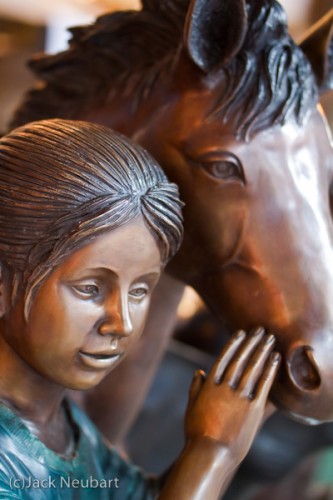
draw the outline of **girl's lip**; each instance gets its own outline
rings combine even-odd
[[[92,357],[98,359],[105,359],[113,356],[117,356],[121,354],[114,351],[101,352],[89,353],[84,351],[80,351],[80,353],[84,354],[84,355]]]
[[[88,353],[83,351],[79,351],[79,357],[83,364],[89,367],[94,368],[105,368],[111,366],[116,363],[123,353],[108,352],[96,353]]]

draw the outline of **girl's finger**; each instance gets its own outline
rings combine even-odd
[[[244,396],[248,397],[252,396],[257,383],[264,369],[264,367],[272,351],[275,341],[274,335],[269,335],[264,337],[258,346],[248,363],[243,375],[240,380],[239,385],[239,389]]]
[[[194,404],[205,381],[206,376],[204,371],[202,370],[197,370],[194,374],[193,380],[189,391],[189,397],[188,408],[189,408]]]
[[[253,353],[256,349],[258,345],[261,341],[264,335],[264,328],[256,328],[248,337],[246,341],[238,351],[229,365],[224,374],[223,381],[229,384],[229,386],[234,388],[237,386],[238,382],[242,375],[244,370],[248,363]]]
[[[211,371],[208,377],[213,377],[215,384],[219,384],[225,370],[236,353],[246,338],[246,334],[243,330],[239,330],[233,335],[224,347],[220,354]]]
[[[273,352],[270,357],[258,382],[254,397],[256,399],[263,399],[264,402],[268,397],[269,392],[271,388],[277,373],[281,362],[281,355],[277,352]]]

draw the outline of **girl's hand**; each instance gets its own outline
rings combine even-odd
[[[185,420],[185,428],[187,441],[193,440],[214,443],[228,449],[233,460],[238,463],[245,457],[252,443],[264,417],[266,401],[280,363],[280,354],[272,351],[276,338],[272,335],[265,335],[263,328],[258,328],[248,336],[242,331],[237,332],[225,346],[207,378],[202,370],[196,372],[190,391],[190,397]]]

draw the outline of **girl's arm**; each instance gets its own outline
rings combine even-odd
[[[160,500],[197,500],[218,499],[226,489],[233,474],[246,455],[262,422],[266,401],[280,362],[280,355],[272,352],[275,339],[273,335],[265,335],[264,330],[260,328],[248,336],[242,331],[236,333],[227,344],[207,377],[200,371],[196,372],[190,392],[190,397],[185,422],[186,443],[183,451],[173,468],[159,496]]]

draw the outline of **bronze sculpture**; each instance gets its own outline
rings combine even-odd
[[[163,487],[126,461],[104,443],[99,433],[79,409],[65,398],[66,389],[88,389],[99,383],[125,356],[142,332],[152,292],[164,266],[178,248],[182,238],[181,207],[177,187],[169,182],[155,161],[142,149],[107,128],[84,122],[59,120],[46,120],[26,125],[3,137],[0,142],[0,260],[1,264],[0,305],[0,496],[4,498],[116,498],[151,499],[161,489],[160,498],[170,499],[205,498],[218,499],[227,486],[229,478],[247,452],[264,416],[266,400],[279,365],[280,355],[272,352],[275,338],[260,328],[248,336],[240,330],[224,349],[208,377],[198,370],[191,388],[189,405],[186,417],[186,446]]]
[[[218,317],[235,327],[250,328],[261,323],[276,333],[283,360],[282,369],[272,396],[278,407],[301,422],[314,423],[332,420],[333,394],[331,357],[333,278],[331,262],[333,255],[329,192],[332,168],[332,151],[328,129],[317,103],[319,92],[332,86],[332,13],[298,48],[288,35],[285,15],[280,5],[272,0],[169,0],[163,1],[145,0],[142,12],[117,13],[100,17],[93,26],[72,29],[73,39],[69,50],[55,56],[37,58],[30,64],[42,82],[30,94],[17,113],[14,125],[41,117],[58,116],[90,120],[116,128],[145,146],[158,160],[170,179],[178,183],[185,204],[185,237],[181,250],[167,270],[170,274],[194,287]],[[157,345],[152,355],[147,354],[146,367],[161,350]],[[314,47],[320,47],[316,56],[312,57]]]

